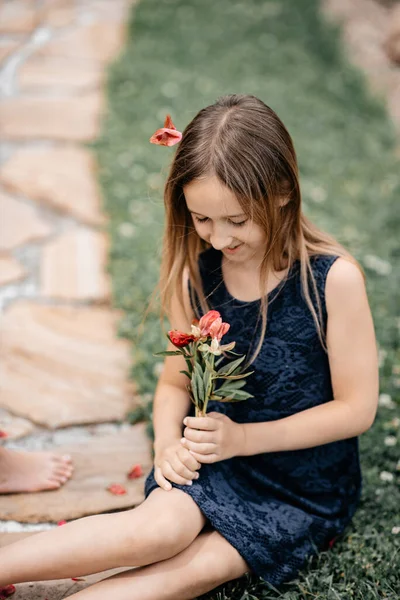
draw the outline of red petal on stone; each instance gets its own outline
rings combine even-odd
[[[68,523],[64,520],[62,520],[58,522],[57,525],[60,526],[67,524]]]
[[[113,494],[116,495],[123,495],[127,493],[126,489],[121,485],[119,484],[112,484],[106,488],[109,491]]]
[[[3,600],[9,597],[15,593],[16,589],[14,585],[7,585],[7,586],[0,588],[0,600]]]
[[[77,578],[73,577],[72,579],[71,577],[71,580],[76,581],[85,581],[85,579],[83,578]]]
[[[143,476],[143,470],[141,465],[140,464],[135,464],[127,475],[127,478],[130,479],[135,479],[140,477]]]
[[[0,438],[4,438],[8,437],[8,436],[7,432],[6,432],[2,430],[0,430]]]

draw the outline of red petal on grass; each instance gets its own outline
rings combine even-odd
[[[8,433],[2,430],[0,430],[0,438],[4,438],[8,437]]]
[[[7,586],[0,588],[0,600],[3,600],[9,597],[15,593],[16,589],[14,585],[7,585]]]
[[[126,489],[121,485],[119,484],[112,484],[106,488],[109,491],[113,494],[116,495],[123,495],[127,493]]]
[[[68,523],[64,520],[62,520],[58,522],[57,525],[60,526],[67,524]]]
[[[328,544],[330,550],[332,548],[336,540],[336,538],[334,538],[330,540]]]
[[[140,464],[135,464],[127,475],[127,478],[130,479],[135,479],[140,477],[143,476],[143,470],[141,465]]]

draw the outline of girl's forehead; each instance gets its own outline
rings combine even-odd
[[[220,215],[227,216],[244,215],[243,211],[238,201],[232,191],[220,182],[216,176],[211,176],[194,180],[189,184],[183,187],[187,207],[189,211],[209,216],[216,216]]]

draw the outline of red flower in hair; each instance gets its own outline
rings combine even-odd
[[[182,133],[176,130],[176,128],[172,122],[171,116],[168,114],[166,117],[163,128],[157,130],[150,138],[150,142],[154,144],[166,146],[172,146],[176,144],[180,141],[182,137]]]

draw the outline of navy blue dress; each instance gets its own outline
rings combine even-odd
[[[362,483],[358,447],[358,437],[312,448],[239,457],[201,466],[199,479],[193,481],[192,486],[171,484],[191,496],[213,527],[236,548],[256,575],[275,586],[294,578],[306,562],[309,555],[328,548],[328,542],[343,531],[354,515],[360,496]],[[245,389],[255,397],[236,403],[209,402],[207,412],[218,411],[241,423],[273,421],[333,400],[333,396],[328,357],[321,345],[311,313],[305,301],[300,284],[300,262],[296,261],[285,280],[270,292],[266,335],[260,353],[249,369],[255,372],[247,377]],[[260,301],[244,302],[231,296],[224,284],[221,267],[222,253],[211,247],[200,254],[199,265],[205,292],[212,309],[219,311],[223,320],[232,325],[223,339],[224,344],[236,340],[235,352],[252,356],[259,338],[257,333],[251,346],[251,334],[255,329]],[[322,305],[324,332],[326,328],[325,282],[329,269],[338,256],[311,256],[311,263]],[[159,485],[154,481],[154,466],[145,482],[145,498]],[[194,404],[189,414],[194,417]],[[313,305],[317,306],[312,293]]]

